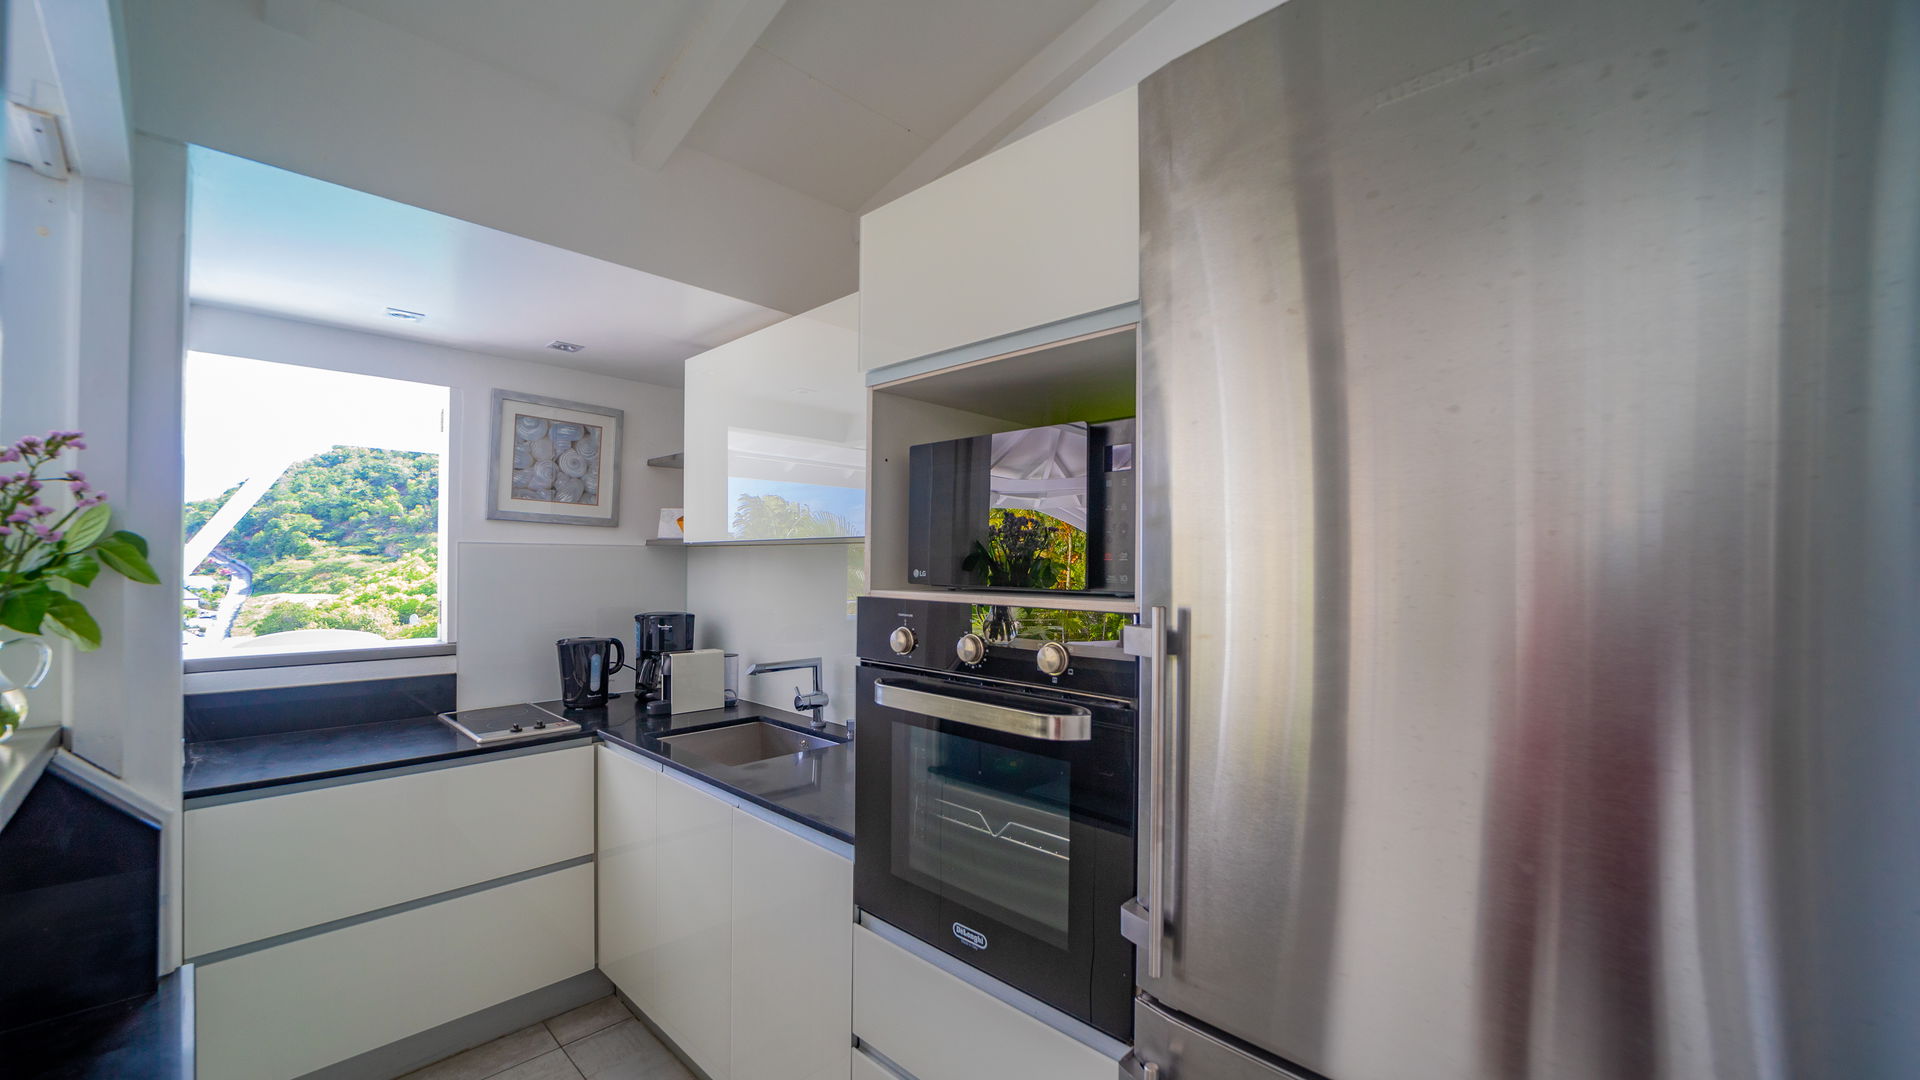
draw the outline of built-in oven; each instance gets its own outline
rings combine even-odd
[[[1132,947],[1121,935],[1118,911],[1133,893],[1137,666],[1117,645],[1126,615],[865,597],[859,603],[856,786],[856,901],[863,911],[1123,1041],[1131,1030]]]

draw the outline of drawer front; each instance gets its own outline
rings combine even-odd
[[[200,966],[196,971],[196,1051],[198,1080],[277,1080],[299,1076],[593,969],[593,867],[581,865]]]
[[[1119,1074],[1117,1061],[1029,1016],[862,927],[854,927],[854,1034],[919,1080],[975,1080],[984,1075],[1009,1080],[1111,1080]]]
[[[591,748],[582,746],[190,810],[185,814],[185,949],[190,958],[592,853],[595,791]]]
[[[900,1076],[870,1056],[863,1050],[856,1050],[853,1054],[849,1080],[904,1080]]]

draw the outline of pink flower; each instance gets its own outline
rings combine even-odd
[[[66,473],[66,477],[69,481],[77,483],[84,483],[86,479],[85,474],[78,470],[71,470]]]
[[[26,512],[20,511],[15,511],[7,516],[5,520],[12,523],[25,523],[31,521],[32,515]]]
[[[71,492],[76,495],[81,495],[89,490],[89,485],[83,481],[73,481],[71,484]]]
[[[4,525],[0,525],[0,537],[8,536],[12,535],[13,531],[9,526]]]
[[[39,504],[34,507],[33,513],[37,516],[50,516],[55,512],[52,506],[44,504]]]
[[[77,437],[68,441],[66,445],[73,449],[79,449],[83,450],[87,448],[87,444]]]
[[[20,454],[18,450],[11,447],[0,449],[0,462],[15,462],[20,460]]]

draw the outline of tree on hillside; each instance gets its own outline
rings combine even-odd
[[[843,536],[850,532],[845,518],[825,511],[816,511],[806,504],[791,501],[777,495],[758,496],[743,494],[738,496],[731,526],[734,535],[755,538],[793,538]]]

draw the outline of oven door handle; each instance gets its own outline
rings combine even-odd
[[[1046,741],[1089,741],[1092,735],[1092,711],[1082,706],[1061,705],[1056,712],[1019,708],[938,693],[882,678],[875,681],[874,700],[876,704],[980,728]]]

